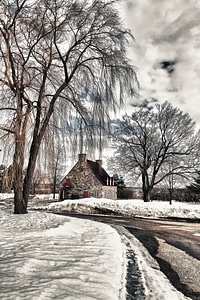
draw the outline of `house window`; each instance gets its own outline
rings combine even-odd
[[[94,192],[94,196],[95,198],[99,198],[99,194],[98,190],[95,190]]]

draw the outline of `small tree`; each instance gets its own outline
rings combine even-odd
[[[168,193],[167,197],[169,201],[170,205],[171,204],[175,194],[176,188],[180,186],[184,186],[185,185],[185,181],[188,181],[188,174],[181,173],[179,174],[174,174],[173,170],[175,169],[176,165],[175,166],[173,161],[163,166],[161,171],[164,177],[165,173],[166,174],[170,174],[164,178],[161,183],[161,187],[162,187],[165,189],[167,189]]]
[[[114,174],[113,176],[114,182],[117,187],[117,198],[123,198],[123,192],[126,186],[124,182],[124,181],[123,177],[118,175],[119,174]]]
[[[2,184],[1,188],[3,193],[10,193],[12,191],[13,187],[13,167],[11,164],[10,166],[6,168],[6,167],[4,168],[2,176]]]
[[[166,101],[164,104],[155,106],[153,110],[140,109],[132,114],[131,116],[125,115],[122,121],[118,121],[118,126],[112,137],[115,145],[117,149],[109,165],[114,167],[115,172],[121,170],[125,174],[132,178],[140,177],[142,181],[143,198],[146,202],[150,200],[152,188],[161,182],[166,178],[171,178],[174,176],[184,177],[192,173],[199,164],[200,134],[195,132],[195,123],[187,113],[183,113],[180,109],[174,107]]]

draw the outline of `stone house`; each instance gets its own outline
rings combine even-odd
[[[67,199],[73,199],[90,197],[101,198],[106,198],[116,200],[117,198],[117,186],[114,185],[114,179],[108,175],[108,173],[102,167],[102,160],[91,161],[86,158],[86,154],[79,154],[78,161],[65,177],[63,179],[60,184],[60,200]]]

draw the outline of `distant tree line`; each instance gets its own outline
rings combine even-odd
[[[197,194],[193,193],[187,188],[175,188],[173,192],[173,196],[171,199],[169,191],[165,188],[154,188],[152,191],[151,195],[151,199],[153,200],[164,201],[172,202],[172,200],[183,202],[187,202],[200,203],[200,198]]]

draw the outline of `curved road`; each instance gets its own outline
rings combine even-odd
[[[148,250],[151,255],[156,259],[160,266],[161,271],[165,274],[174,286],[184,294],[192,299],[196,300],[200,300],[200,222],[189,221],[189,222],[177,220],[155,219],[132,218],[127,218],[115,216],[93,215],[88,216],[84,215],[73,215],[74,217],[89,218],[93,220],[103,222],[112,225],[120,225],[124,227],[140,241]]]

